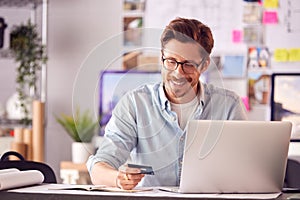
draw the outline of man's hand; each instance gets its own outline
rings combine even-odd
[[[116,181],[116,185],[121,188],[127,190],[133,189],[141,180],[145,175],[141,173],[140,169],[135,168],[131,168],[126,165],[124,165],[119,168],[119,169]]]

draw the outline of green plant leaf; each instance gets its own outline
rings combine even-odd
[[[29,91],[31,88],[36,89],[36,82],[38,79],[37,75],[39,70],[41,70],[41,65],[47,62],[46,50],[45,46],[41,42],[36,25],[35,25],[28,21],[28,23],[15,26],[12,27],[12,31],[10,33],[10,47],[11,51],[15,58],[15,61],[19,64],[16,70],[17,72],[16,80],[17,86],[16,90],[18,91],[20,104],[21,109],[25,115],[24,119],[21,120],[27,124],[31,123],[28,117],[29,112],[27,107],[24,102],[29,95]]]
[[[91,142],[96,132],[96,128],[98,127],[98,122],[93,119],[89,111],[85,111],[83,115],[77,107],[74,117],[70,115],[62,114],[59,116],[55,116],[56,121],[60,124],[75,142]]]

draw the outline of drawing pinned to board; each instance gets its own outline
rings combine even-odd
[[[247,63],[248,69],[268,68],[270,68],[270,55],[269,51],[267,47],[249,47],[248,50],[248,65]]]
[[[257,24],[261,23],[262,15],[262,9],[261,5],[257,2],[248,2],[244,4],[243,11],[243,22],[249,24]]]
[[[244,43],[251,45],[262,45],[263,43],[263,31],[261,26],[259,25],[255,26],[245,26],[243,30],[243,37]]]
[[[195,18],[199,20],[210,27],[213,33],[215,41],[214,49],[222,52],[226,52],[229,48],[233,47],[236,51],[237,48],[241,49],[243,45],[238,45],[232,46],[232,30],[238,27],[242,27],[242,7],[244,2],[241,0],[228,0],[224,1],[216,0],[203,0],[199,1],[191,0],[163,0],[165,1],[157,0],[147,0],[145,7],[144,23],[144,27],[158,28],[162,29],[172,20],[177,17]]]
[[[223,57],[222,66],[222,73],[223,77],[237,78],[246,76],[245,75],[245,56],[243,55],[226,55]]]
[[[300,1],[298,0],[288,0],[286,13],[287,19],[287,31],[290,32],[295,32],[299,33],[300,31],[300,25],[299,21],[300,17]]]
[[[248,96],[250,104],[250,108],[251,107],[256,104],[266,104],[269,102],[271,86],[271,82],[270,75],[261,73],[262,72],[250,72],[248,75]]]

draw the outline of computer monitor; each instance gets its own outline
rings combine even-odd
[[[291,121],[293,124],[291,139],[293,141],[300,141],[300,108],[299,104],[300,100],[300,73],[273,73],[271,79],[272,86],[271,95],[271,121]]]
[[[112,111],[122,96],[127,92],[141,85],[148,83],[155,83],[161,81],[161,75],[159,71],[150,72],[144,71],[115,71],[110,70],[106,71],[102,71],[100,75],[100,83],[99,92],[100,96],[99,101],[99,116],[101,116],[100,123],[101,127],[105,126],[109,120],[111,116]]]

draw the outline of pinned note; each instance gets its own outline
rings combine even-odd
[[[279,48],[281,49],[275,49],[274,54],[274,60],[277,62],[287,62],[289,58],[288,54],[289,54],[287,49],[283,49]]]
[[[232,33],[232,42],[235,43],[241,43],[242,41],[242,31],[240,30],[233,30]]]
[[[289,49],[289,61],[295,62],[300,61],[300,48],[291,48],[293,49]]]
[[[249,99],[246,95],[245,97],[240,97],[242,98],[242,102],[243,102],[247,111],[250,111]]]
[[[278,22],[278,16],[277,11],[264,11],[263,14],[263,24],[277,24]]]
[[[279,6],[278,1],[279,0],[264,0],[263,4],[265,8],[278,8],[278,4]]]

